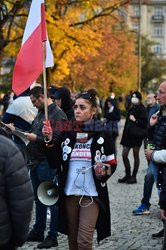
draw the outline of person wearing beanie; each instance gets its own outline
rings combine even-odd
[[[139,158],[139,154],[140,148],[142,144],[143,138],[146,137],[147,129],[147,115],[146,110],[143,104],[142,103],[142,97],[140,92],[136,91],[132,93],[132,96],[131,101],[132,105],[127,114],[126,120],[125,124],[121,141],[121,145],[123,146],[122,156],[125,169],[125,176],[117,181],[120,183],[124,183],[131,184],[137,183],[137,179],[136,178],[139,166],[140,161]],[[130,163],[128,157],[128,155],[131,149],[133,149],[134,165],[133,172],[131,175],[131,168]]]
[[[74,116],[74,111],[72,107],[72,103],[70,90],[66,87],[60,87],[59,89],[55,91],[54,95],[52,95],[52,97],[57,105],[64,111],[67,116],[67,117],[70,121]]]

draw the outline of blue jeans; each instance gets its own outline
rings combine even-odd
[[[41,235],[44,235],[44,232],[46,228],[47,213],[47,209],[48,207],[41,203],[37,197],[37,189],[40,183],[41,183],[44,181],[51,181],[54,179],[55,175],[55,170],[51,169],[49,166],[47,160],[40,162],[38,166],[33,170],[30,170],[30,174],[34,191],[35,196],[36,212],[36,219],[34,227],[33,225],[33,230],[37,233]],[[49,235],[53,238],[56,239],[57,235],[57,221],[58,211],[57,207],[53,206],[51,206],[50,209],[51,217],[50,226],[48,234]]]
[[[143,198],[141,202],[141,203],[146,204],[149,208],[150,206],[151,205],[149,201],[150,201],[151,196],[154,182],[158,183],[157,182],[158,170],[158,166],[153,162],[151,160],[148,166],[147,173],[144,180],[144,181]]]

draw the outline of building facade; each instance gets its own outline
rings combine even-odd
[[[154,42],[154,44],[152,47],[152,51],[156,53],[159,56],[166,58],[166,0],[145,0],[147,1],[140,0],[141,2],[141,9],[139,4],[139,0],[132,0],[128,8],[127,21],[131,30],[135,32],[139,32],[139,21],[140,13],[141,11],[141,15],[140,30],[142,35],[146,37],[150,40]]]

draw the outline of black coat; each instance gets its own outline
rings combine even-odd
[[[59,203],[59,231],[64,234],[68,234],[67,223],[66,218],[66,214],[63,201],[64,195],[63,191],[65,186],[66,181],[69,167],[69,163],[71,152],[68,156],[66,161],[63,160],[62,155],[62,148],[55,144],[55,147],[46,149],[47,153],[48,161],[51,167],[58,169],[59,181],[60,196]],[[111,235],[110,222],[110,214],[109,199],[107,186],[106,181],[109,177],[108,176],[101,180],[97,179],[95,174],[93,167],[93,175],[98,195],[97,201],[100,205],[100,210],[99,215],[96,226],[97,230],[97,238],[98,242],[107,237]],[[115,150],[114,147],[114,143],[108,132],[94,133],[91,149],[92,161],[92,167],[95,162],[95,158],[96,150],[100,150],[101,153],[103,148],[106,156],[114,154]],[[60,144],[68,138],[70,139],[70,143],[67,145],[73,149],[76,142],[76,133],[64,132],[61,139]],[[116,163],[111,165],[112,171],[112,175],[116,168]],[[100,137],[104,138],[103,144],[99,144],[98,141]]]
[[[38,160],[39,162],[44,160],[46,159],[45,152],[45,146],[44,137],[42,133],[43,123],[43,122],[45,119],[44,108],[43,110],[39,110],[39,111],[33,122],[31,132],[37,135],[37,139],[34,141],[30,141],[27,146],[28,159],[31,160]],[[50,121],[51,125],[53,129],[53,137],[55,141],[58,140],[61,133],[60,129],[56,128],[58,121],[63,127],[63,123],[67,118],[64,112],[54,103],[53,103],[48,106],[48,118]]]
[[[143,137],[136,137],[132,135],[131,134],[132,125],[133,121],[129,120],[129,116],[132,115],[136,118],[136,122],[139,127],[143,128],[147,128],[147,115],[146,110],[143,104],[140,104],[140,105],[132,107],[127,114],[126,120],[122,136],[121,143],[123,146],[128,147],[140,147],[142,143]]]
[[[29,230],[29,224],[31,219],[31,215],[33,203],[33,194],[32,187],[28,173],[28,171],[21,153],[11,140],[8,139],[3,136],[0,136],[0,248],[10,243],[13,246],[21,246],[25,242],[27,234]]]

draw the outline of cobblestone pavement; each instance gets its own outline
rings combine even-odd
[[[131,211],[139,204],[142,197],[143,184],[147,166],[146,160],[143,151],[143,147],[141,148],[140,157],[140,167],[137,180],[139,183],[131,185],[117,183],[119,177],[123,177],[124,173],[124,169],[121,156],[122,146],[120,146],[118,140],[118,165],[117,169],[115,173],[108,182],[110,200],[112,223],[112,236],[104,240],[98,245],[96,242],[96,234],[94,237],[94,249],[101,250],[161,250],[162,246],[162,239],[155,240],[151,238],[151,234],[158,231],[162,228],[162,224],[160,220],[160,216],[158,204],[158,199],[156,187],[153,188],[153,192],[151,200],[151,204],[150,215],[138,216],[134,216]],[[68,250],[67,240],[66,236],[60,234],[58,238],[59,246],[55,249],[60,250]],[[29,243],[29,242],[19,249],[31,250],[29,249],[36,249],[36,243]],[[132,151],[129,156],[132,160]]]

